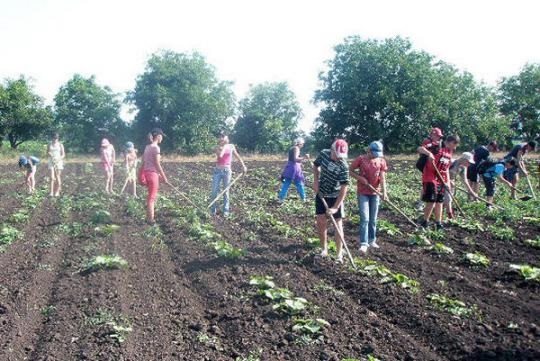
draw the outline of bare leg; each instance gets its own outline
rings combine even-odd
[[[436,222],[440,223],[442,222],[443,204],[441,203],[436,203],[435,206],[435,216]]]
[[[53,196],[54,196],[55,193],[56,173],[53,167],[50,172],[50,195]]]
[[[55,195],[58,196],[59,196],[61,189],[62,182],[61,179],[61,172],[60,170],[56,170],[56,190]]]
[[[435,203],[426,203],[426,205],[424,209],[424,221],[428,222],[430,218],[432,213],[435,206]]]
[[[342,243],[341,238],[339,235],[340,233],[343,237],[344,235],[343,228],[343,224],[342,219],[336,219],[336,223],[338,227],[339,228],[335,230],[336,232],[336,241],[335,239],[336,245],[336,251],[338,256],[342,254]]]
[[[321,215],[317,215],[317,228],[321,245],[323,249],[323,254],[327,254],[328,250],[327,237],[327,221],[326,216],[327,215],[323,214]]]
[[[150,223],[154,223],[154,202],[151,202],[147,204],[147,221]]]

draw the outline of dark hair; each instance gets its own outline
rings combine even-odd
[[[221,132],[219,135],[220,140],[222,138],[228,137],[228,134],[224,132]]]
[[[460,143],[460,139],[458,135],[451,135],[446,138],[445,142],[451,142]]]
[[[514,159],[509,159],[508,161],[507,159],[505,163],[507,163],[513,167],[517,166],[516,165],[516,160]]]
[[[53,133],[52,138],[54,140],[60,139],[59,138],[59,134],[57,133]]]
[[[537,145],[536,141],[529,141],[527,144],[533,149],[531,150],[535,150]]]

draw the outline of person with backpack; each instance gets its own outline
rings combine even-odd
[[[244,175],[247,171],[247,168],[242,158],[237,151],[235,146],[229,143],[229,137],[225,134],[221,134],[219,138],[219,143],[214,149],[215,155],[217,156],[216,165],[213,172],[211,196],[212,201],[214,201],[218,194],[220,189],[220,184],[223,183],[223,187],[224,189],[228,188],[231,181],[232,173],[231,164],[235,155],[241,163]],[[227,190],[223,196],[223,216],[228,217],[230,210],[229,190]],[[217,202],[213,202],[211,209],[211,215],[217,215]]]
[[[48,163],[48,167],[50,171],[50,177],[51,181],[50,186],[50,196],[53,197],[53,196],[58,197],[60,194],[62,183],[61,178],[62,172],[64,168],[65,152],[63,144],[60,142],[58,133],[55,133],[47,147]]]
[[[477,170],[477,166],[483,161],[489,157],[491,153],[499,150],[497,142],[493,140],[488,143],[487,145],[479,147],[473,150],[474,158],[474,162],[469,165],[467,172],[467,178],[470,183],[472,189],[474,194],[478,194],[480,177]],[[470,199],[476,199],[476,197],[472,197],[472,192],[471,194]]]
[[[482,162],[479,166],[479,174],[481,174],[484,184],[486,190],[485,195],[487,200],[489,204],[493,204],[494,197],[496,190],[496,180],[498,179],[510,188],[513,188],[512,183],[504,178],[504,171],[511,168],[516,166],[516,161],[513,159],[507,159],[502,162],[492,158],[488,158]],[[491,205],[488,205],[488,208],[491,209]]]
[[[159,144],[162,142],[164,135],[163,131],[159,128],[155,128],[148,134],[148,139],[152,141],[146,147],[142,159],[142,163],[141,170],[139,174],[139,181],[147,186],[148,190],[147,201],[147,215],[146,219],[148,224],[152,226],[156,224],[155,219],[155,203],[158,193],[160,180],[162,180],[165,184],[170,185],[170,184],[164,171],[161,164],[161,157]]]
[[[35,189],[35,174],[37,169],[37,165],[41,162],[38,158],[34,156],[29,156],[21,155],[18,162],[19,168],[24,171],[25,175],[25,181],[29,195],[30,194],[34,193]]]
[[[367,154],[362,155],[355,159],[349,167],[349,175],[357,180],[357,195],[360,217],[360,248],[361,252],[366,253],[369,246],[376,249],[380,248],[377,242],[377,219],[379,208],[380,199],[379,194],[382,194],[383,199],[387,200],[386,173],[388,169],[385,159],[383,157],[383,144],[379,141],[374,141],[369,146],[367,150]]]
[[[523,159],[525,155],[535,150],[537,145],[536,141],[531,141],[524,144],[519,144],[513,147],[512,149],[504,158],[505,161],[515,159],[516,167],[512,169],[507,169],[506,175],[506,179],[510,181],[514,188],[516,188],[519,181],[519,177],[520,173],[527,177],[528,173]],[[511,196],[514,200],[516,197],[515,189],[512,189]]]
[[[113,187],[114,177],[114,164],[116,159],[115,156],[116,156],[114,146],[110,143],[108,139],[104,138],[101,142],[100,156],[101,164],[105,172],[106,176],[105,192],[110,194],[114,193]]]
[[[456,194],[456,183],[458,175],[460,175],[465,186],[470,195],[473,199],[477,199],[477,193],[473,190],[472,186],[469,181],[468,172],[471,165],[475,165],[475,162],[473,154],[469,152],[464,152],[457,160],[453,160],[450,166],[449,171],[451,190],[451,194]],[[446,209],[448,218],[451,219],[454,217],[453,208],[453,200],[450,192],[445,192],[444,196],[444,200],[443,204]]]
[[[423,172],[426,164],[431,161],[435,160],[435,155],[440,151],[443,134],[442,130],[436,127],[431,130],[429,138],[425,139],[422,143],[417,149],[417,152],[421,155],[416,164],[416,168],[422,172]]]
[[[314,181],[313,188],[316,195],[315,204],[318,234],[323,249],[321,253],[322,257],[328,257],[327,226],[327,216],[332,215],[336,222],[338,229],[335,230],[336,236],[336,241],[337,261],[341,263],[343,260],[343,254],[341,238],[339,234],[343,235],[343,224],[342,219],[345,217],[343,203],[348,189],[349,179],[349,173],[346,161],[348,153],[348,145],[346,141],[342,139],[335,140],[330,149],[322,150],[315,160],[313,164]],[[321,197],[325,200],[328,210],[327,210]]]
[[[288,161],[282,173],[281,178],[283,183],[278,197],[279,202],[282,203],[285,199],[290,186],[293,181],[302,201],[306,201],[304,185],[304,176],[302,168],[302,162],[306,161],[309,157],[308,153],[304,157],[300,156],[300,151],[304,145],[304,138],[296,138],[294,144],[289,150],[288,157]]]
[[[444,196],[446,191],[451,191],[450,177],[449,170],[451,164],[453,152],[455,151],[460,141],[459,136],[449,136],[445,141],[444,145],[431,160],[429,156],[422,175],[423,190],[422,199],[426,204],[424,211],[424,218],[421,224],[423,228],[429,227],[429,221],[432,215],[435,210],[435,223],[436,229],[443,229],[442,220]]]

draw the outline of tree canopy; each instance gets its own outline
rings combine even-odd
[[[144,73],[138,76],[135,89],[129,96],[129,101],[136,106],[138,111],[134,123],[134,129],[140,140],[145,139],[146,134],[154,127],[160,127],[169,137],[170,141],[164,143],[165,149],[173,149],[189,154],[196,154],[204,151],[208,151],[215,142],[215,136],[220,132],[230,128],[228,121],[234,114],[235,100],[231,87],[231,82],[219,80],[214,67],[207,63],[204,57],[198,53],[178,53],[170,51],[162,51],[152,55],[148,61]]]
[[[292,139],[298,134],[297,129],[298,120],[301,116],[301,109],[295,95],[290,89],[286,82],[277,82],[259,84],[251,87],[246,97],[241,100],[239,105],[240,115],[234,127],[234,140],[241,147],[250,151],[274,152],[283,150],[292,143]]]
[[[127,126],[120,116],[121,103],[117,95],[107,86],[101,86],[97,84],[94,76],[86,78],[76,73],[65,85],[61,86],[54,100],[55,122],[60,131],[64,136],[64,141],[72,149],[83,152],[91,152],[99,149],[100,139],[106,137],[116,140],[124,140],[127,132]]]
[[[29,82],[25,77],[21,76],[20,78],[15,80],[9,79],[5,80],[4,84],[0,84],[0,139],[7,135],[11,148],[16,148],[23,142],[40,137],[45,132],[49,129],[53,122],[52,111],[49,107],[44,106],[42,98],[34,93],[33,89]]]

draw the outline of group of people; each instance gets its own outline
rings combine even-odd
[[[421,155],[416,166],[422,173],[422,189],[421,198],[425,205],[421,226],[427,228],[433,215],[436,229],[443,229],[443,211],[445,207],[449,218],[454,216],[452,202],[456,189],[460,189],[456,182],[459,174],[471,201],[479,199],[480,177],[485,185],[485,200],[490,207],[493,203],[497,179],[512,190],[512,197],[516,196],[516,187],[520,174],[528,175],[523,159],[525,155],[535,150],[536,141],[517,145],[502,159],[495,159],[490,154],[499,150],[495,141],[477,148],[472,152],[465,152],[457,159],[452,158],[460,142],[458,135],[449,135],[444,140],[441,128],[433,128],[428,136],[416,150]],[[379,141],[371,142],[364,153],[348,164],[348,143],[342,139],[336,139],[329,149],[322,150],[312,163],[314,182],[316,223],[324,258],[328,255],[327,219],[332,216],[335,222],[337,261],[343,261],[342,241],[343,233],[344,203],[351,177],[357,181],[357,197],[360,219],[359,239],[361,252],[366,253],[369,248],[379,248],[377,241],[377,220],[380,200],[388,200],[386,181],[387,164],[383,152],[383,144]],[[127,176],[121,194],[129,186],[132,195],[137,197],[137,182],[148,188],[146,222],[151,225],[155,224],[155,203],[161,182],[171,186],[161,163],[160,145],[165,136],[161,128],[154,128],[148,135],[148,142],[142,156],[142,165],[138,168],[137,150],[132,142],[125,143],[124,164]],[[218,212],[216,199],[223,193],[222,215],[227,216],[230,211],[229,191],[232,175],[231,165],[235,156],[240,161],[243,173],[247,173],[247,167],[234,145],[230,143],[227,135],[221,134],[214,150],[216,162],[213,172],[211,194],[212,202],[211,213],[215,216]],[[307,201],[302,163],[311,161],[309,154],[300,155],[305,142],[302,138],[296,138],[288,153],[288,160],[281,175],[282,184],[278,196],[279,204],[284,202],[291,184],[295,185],[302,201]],[[55,198],[61,193],[61,175],[64,168],[65,150],[56,133],[47,147],[48,163],[50,174],[50,195]],[[106,177],[105,192],[114,193],[114,168],[117,153],[108,138],[101,141],[100,160]],[[24,155],[19,158],[19,167],[24,171],[27,188],[30,193],[35,190],[35,171],[40,161],[37,157]]]

